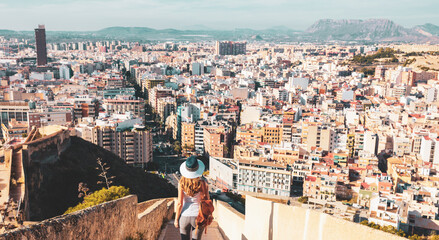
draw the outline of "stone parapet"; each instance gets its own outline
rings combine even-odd
[[[17,229],[0,235],[0,240],[13,240],[24,239],[29,240],[52,239],[74,240],[81,239],[92,239],[96,240],[117,239],[124,240],[129,237],[136,237],[139,233],[143,235],[144,239],[156,239],[160,232],[162,224],[172,219],[174,211],[174,202],[172,198],[166,199],[156,199],[152,201],[153,204],[145,203],[137,204],[137,196],[131,195],[126,197],[94,206],[83,210],[49,219],[38,223]],[[146,209],[138,213],[139,205]]]

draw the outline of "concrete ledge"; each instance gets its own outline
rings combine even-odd
[[[241,240],[243,235],[244,228],[245,222],[245,215],[242,214],[229,205],[228,203],[217,200],[214,200],[214,204],[215,210],[213,214],[215,220],[218,224],[218,228],[221,234],[224,239]]]

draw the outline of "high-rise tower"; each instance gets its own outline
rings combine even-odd
[[[43,25],[39,25],[38,28],[35,29],[36,49],[37,55],[37,65],[39,66],[46,65],[47,63],[47,56],[46,41],[45,26]]]

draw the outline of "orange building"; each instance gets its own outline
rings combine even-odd
[[[282,126],[266,126],[262,128],[263,132],[263,142],[272,145],[276,144],[280,144],[282,140]]]
[[[228,157],[230,151],[229,146],[229,137],[230,131],[223,126],[218,126],[220,127],[206,127],[204,130],[204,149],[205,153],[209,156],[216,157]]]
[[[193,149],[194,149],[195,143],[195,123],[182,122],[181,125],[181,144],[183,151],[185,151],[187,152]]]
[[[236,135],[236,141],[240,143],[240,145],[258,145],[262,140],[263,136],[263,132],[261,128],[253,128],[251,124],[247,124],[237,128]]]

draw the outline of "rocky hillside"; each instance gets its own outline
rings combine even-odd
[[[429,36],[439,36],[439,26],[430,23],[426,23],[428,24],[420,25],[416,26],[414,29],[423,34]]]
[[[46,162],[39,159],[38,163],[32,164],[29,169],[31,179],[36,179],[40,182],[29,184],[29,202],[31,211],[30,215],[31,219],[36,221],[45,219],[62,214],[70,207],[76,205],[80,200],[78,197],[78,184],[81,182],[87,183],[91,191],[103,188],[103,184],[96,184],[101,180],[98,176],[100,171],[96,170],[97,164],[97,158],[100,158],[110,166],[109,174],[115,176],[113,185],[121,185],[130,189],[130,193],[138,195],[139,202],[155,198],[172,197],[177,195],[177,190],[165,180],[154,175],[146,173],[141,169],[131,167],[127,165],[119,157],[104,149],[91,143],[76,137],[71,137],[71,145],[61,154],[56,162]],[[45,158],[43,156],[34,155],[38,158]]]
[[[358,20],[346,19],[342,20],[322,19],[315,23],[305,31],[305,34],[312,39],[323,41],[337,40],[348,41],[368,41],[379,42],[383,41],[422,42],[433,40],[437,40],[437,38],[425,35],[413,29],[405,28],[387,19],[376,19]]]

